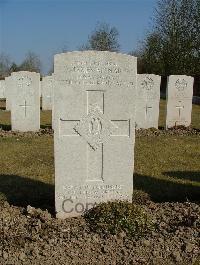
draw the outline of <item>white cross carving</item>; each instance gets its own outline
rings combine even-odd
[[[24,105],[19,105],[19,106],[24,108],[25,113],[25,117],[26,117],[27,107],[30,107],[32,105],[27,105],[27,103],[25,99],[24,101]]]
[[[145,117],[147,118],[149,111],[148,110],[153,108],[150,106],[149,107],[147,103],[146,105],[145,110]]]
[[[184,106],[181,105],[181,101],[179,101],[179,105],[175,107],[178,109],[179,115],[179,119],[181,116],[181,109],[184,109]]]
[[[70,132],[66,133],[60,134],[60,136],[80,136],[87,141],[87,145],[87,181],[103,181],[104,159],[104,143],[109,140],[110,137],[130,137],[130,119],[125,120],[109,120],[106,116],[104,112],[104,101],[105,91],[93,90],[87,90],[87,114],[84,118],[80,120],[60,119],[60,129],[62,125],[65,126],[63,123],[70,123]],[[95,102],[96,96],[98,94],[98,102]],[[95,99],[93,100],[93,94]]]

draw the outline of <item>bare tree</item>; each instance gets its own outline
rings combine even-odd
[[[20,68],[14,61],[11,65],[9,71],[10,69],[10,73],[20,71]]]
[[[10,71],[11,62],[8,55],[7,55],[3,53],[1,53],[0,56],[0,78],[3,78],[9,75]]]
[[[41,71],[41,62],[39,56],[32,52],[28,52],[24,60],[20,66],[19,65],[20,70],[25,71],[37,72],[40,73]]]
[[[81,46],[80,49],[81,50],[89,50],[108,51],[119,51],[120,46],[118,42],[119,33],[116,27],[111,27],[106,23],[100,23],[99,25],[98,23],[94,31],[89,35],[88,40],[86,44]]]

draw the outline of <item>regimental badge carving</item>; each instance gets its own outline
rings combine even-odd
[[[101,109],[97,106],[95,105],[91,108],[91,110],[88,115],[83,118],[74,128],[75,131],[86,140],[86,142],[90,145],[93,150],[97,150],[101,145],[102,144],[106,142],[118,127],[106,117],[106,115],[102,113]]]
[[[144,89],[149,91],[152,90],[152,89],[154,85],[153,79],[150,77],[148,76],[147,75],[141,83],[141,87]]]
[[[183,79],[178,79],[175,84],[176,89],[181,92],[182,91],[184,91],[187,87],[187,82]]]
[[[26,86],[30,86],[32,82],[32,79],[30,77],[26,76],[18,78],[17,82],[18,80],[18,86],[22,87]]]

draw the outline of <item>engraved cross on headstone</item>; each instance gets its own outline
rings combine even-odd
[[[149,113],[149,110],[153,108],[150,106],[149,107],[147,103],[146,105],[145,110],[145,117],[146,119]]]
[[[130,137],[130,119],[118,120],[110,120],[105,113],[105,108],[104,104],[105,92],[104,90],[87,90],[87,114],[80,120],[64,119],[60,119],[60,136],[81,136],[87,143],[87,150],[86,154],[87,160],[87,177],[86,181],[103,181],[104,161],[104,143],[108,141],[112,137]],[[63,131],[61,128],[64,128]]]
[[[25,101],[24,99],[24,104],[23,105],[19,105],[19,106],[24,108],[24,113],[26,118],[27,108],[28,107],[32,106],[31,105],[27,105],[26,99]]]
[[[179,120],[181,117],[181,109],[184,109],[184,107],[185,106],[181,105],[181,101],[179,101],[179,105],[175,107],[178,109],[179,116]]]

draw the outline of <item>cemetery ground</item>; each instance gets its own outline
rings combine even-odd
[[[51,124],[51,111],[41,111],[41,126],[43,130],[39,133],[10,133],[10,113],[2,110],[4,106],[1,101],[0,118],[0,123],[3,130],[0,133],[0,201],[0,264],[137,264],[200,264],[199,254],[200,216],[199,200],[200,196],[200,106],[193,104],[192,121],[192,126],[195,130],[190,129],[186,130],[179,129],[166,132],[163,130],[165,110],[165,101],[161,99],[159,124],[161,131],[153,129],[138,131],[136,135],[135,158],[134,189],[142,191],[134,193],[133,200],[136,205],[135,210],[136,216],[130,210],[130,204],[104,205],[92,211],[85,217],[73,218],[62,221],[54,218],[54,173],[53,150],[53,133],[49,128]]]

